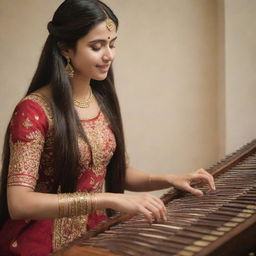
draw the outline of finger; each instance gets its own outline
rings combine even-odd
[[[153,203],[154,203],[154,204],[157,208],[161,207],[159,208],[164,209],[164,211],[167,215],[167,211],[165,206],[162,200],[155,196],[150,194],[144,194],[143,197],[144,195],[144,200],[149,201]]]
[[[152,199],[163,208],[166,212],[167,213],[166,207],[165,206],[163,202],[160,198],[153,196]]]
[[[209,174],[209,183],[208,183],[211,190],[216,190],[216,188],[213,176]]]
[[[167,220],[167,210],[162,200],[156,197],[154,197],[152,198],[154,203],[158,205],[156,206],[160,209],[161,217],[165,220]]]
[[[140,211],[143,215],[144,213],[144,215],[150,224],[152,224],[153,220],[152,213],[150,211],[143,207],[140,207],[139,209],[139,213]]]
[[[148,203],[145,207],[146,207],[146,209],[150,211],[153,215],[154,219],[158,222],[161,220],[161,214],[159,208],[155,207],[152,203]]]
[[[167,211],[164,205],[159,203],[160,202],[158,202],[154,200],[152,200],[152,204],[157,208],[160,214],[160,218],[166,220],[167,220],[166,213],[167,215],[166,211]]]
[[[198,180],[203,181],[207,183],[209,183],[209,178],[207,174],[200,172],[201,173],[196,172],[198,173],[193,173],[191,179],[193,181]]]
[[[204,169],[202,168],[201,167],[198,171],[198,173],[200,173],[206,175],[208,178],[207,184],[208,183],[211,190],[216,190],[215,184],[213,176]]]
[[[210,181],[209,185],[211,190],[216,190],[216,188],[213,176],[211,174],[207,174],[209,175],[209,183]]]
[[[202,190],[196,189],[192,187],[188,184],[184,187],[185,190],[196,196],[202,196],[203,194],[203,192],[201,191]]]

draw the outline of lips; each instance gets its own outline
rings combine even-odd
[[[96,65],[97,68],[102,72],[107,72],[110,66],[111,65]]]
[[[107,69],[105,68],[109,68],[109,65],[96,65],[97,67]]]

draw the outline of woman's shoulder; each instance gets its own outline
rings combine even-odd
[[[19,109],[36,112],[43,114],[47,117],[48,121],[53,119],[52,118],[51,96],[50,91],[47,85],[25,96],[18,104],[16,108]]]
[[[52,112],[50,102],[47,97],[48,96],[39,90],[29,94],[22,99],[16,106],[11,119],[10,126],[11,137],[13,142],[20,141],[29,141],[33,138],[41,135],[45,137],[47,132],[52,125]]]
[[[53,117],[50,98],[46,95],[46,90],[40,89],[36,91],[27,95],[22,99],[20,101],[16,106],[11,119],[11,126],[20,128],[22,124],[26,128],[33,127],[31,126],[38,127],[44,127],[46,130],[53,125],[52,124]]]

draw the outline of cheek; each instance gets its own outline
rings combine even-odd
[[[99,61],[99,57],[98,54],[92,53],[89,54],[85,52],[82,53],[78,54],[77,54],[73,61],[73,64],[76,69],[81,72],[92,69],[95,65],[96,66]]]
[[[116,51],[115,49],[112,51],[113,61],[116,55]]]

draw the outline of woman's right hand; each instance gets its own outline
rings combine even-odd
[[[157,197],[147,193],[141,194],[124,194],[108,193],[99,194],[99,202],[102,196],[107,200],[106,204],[104,208],[111,208],[122,213],[138,214],[140,213],[144,214],[149,223],[152,223],[155,219],[158,223],[162,219],[167,220],[167,211],[165,206],[163,202]],[[108,199],[105,198],[108,197]]]

